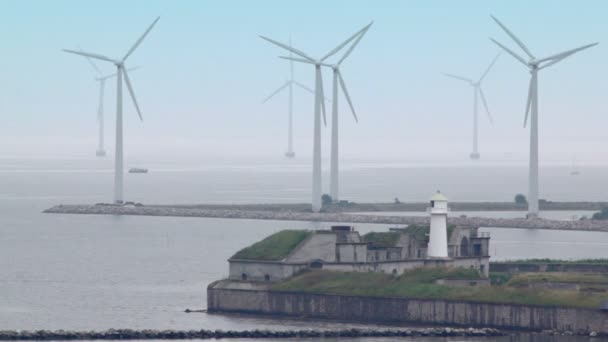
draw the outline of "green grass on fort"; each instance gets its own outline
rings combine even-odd
[[[302,241],[312,234],[312,231],[302,230],[282,230],[282,231],[275,233],[256,243],[237,252],[231,259],[257,260],[272,261],[278,261],[283,259],[288,256],[290,252],[294,250]]]
[[[486,287],[460,287],[435,284],[435,280],[442,279],[465,279],[472,280],[479,279],[479,274],[475,270],[455,268],[449,269],[419,269],[406,272],[398,276],[372,272],[367,273],[359,272],[333,272],[320,270],[304,272],[295,277],[273,285],[272,290],[330,294],[379,297],[402,297],[416,299],[439,299],[457,301],[463,301],[565,307],[590,308],[598,308],[601,300],[605,298],[605,294],[579,292],[575,291],[536,289],[525,288],[507,285]]]

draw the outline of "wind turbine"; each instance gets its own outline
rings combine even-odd
[[[332,66],[324,62],[328,58],[336,53],[352,40],[357,37],[360,32],[355,35],[337,47],[321,58],[317,59],[311,57],[302,51],[264,36],[259,36],[263,39],[288,51],[292,52],[302,58],[288,57],[281,57],[287,59],[313,65],[315,68],[315,90],[314,113],[314,130],[313,153],[312,192],[312,212],[319,212],[322,206],[321,199],[322,186],[321,181],[321,110],[323,113],[323,120],[326,125],[325,105],[324,100],[323,84],[321,66],[330,67]]]
[[[480,158],[480,155],[478,151],[478,97],[480,97],[484,106],[488,119],[492,125],[493,123],[493,119],[490,112],[485,96],[481,87],[481,83],[495,63],[500,55],[499,53],[485,70],[485,71],[477,81],[473,81],[472,79],[459,76],[452,74],[446,73],[442,73],[446,76],[466,82],[473,87],[474,93],[473,127],[473,151],[470,155],[470,159],[476,160]]]
[[[81,51],[65,49],[63,51],[112,63],[116,66],[117,88],[116,133],[115,160],[114,195],[114,204],[121,204],[124,202],[123,177],[123,139],[122,112],[123,108],[122,93],[122,84],[123,76],[134,105],[140,120],[143,120],[125,65],[127,59],[141,43],[161,17],[157,17],[154,21],[143,34],[127,52],[122,59],[112,59],[103,55]]]
[[[97,117],[99,127],[98,146],[96,153],[96,156],[100,157],[104,157],[106,153],[104,146],[104,101],[105,85],[105,81],[116,76],[116,73],[108,75],[103,75],[101,71],[97,65],[93,61],[90,57],[86,57],[86,59],[98,75],[95,79],[99,84],[99,97]],[[128,71],[132,71],[137,69],[138,67],[128,69]]]
[[[334,201],[339,201],[339,146],[338,101],[338,84],[339,84],[349,105],[355,121],[359,122],[340,69],[341,64],[352,52],[361,40],[373,23],[372,22],[358,32],[358,37],[340,59],[335,64],[331,65],[333,71],[332,120],[331,148],[330,171],[330,195]]]
[[[538,199],[539,195],[538,180],[538,80],[538,71],[555,64],[580,51],[599,44],[595,43],[586,45],[542,58],[536,58],[524,44],[521,40],[516,37],[512,32],[495,17],[491,16],[494,21],[498,24],[525,53],[529,57],[528,61],[491,37],[492,41],[529,69],[531,76],[526,107],[525,112],[524,127],[526,127],[528,115],[531,111],[530,143],[529,166],[528,212],[527,218],[533,218],[538,217],[539,207]]]
[[[104,157],[106,154],[104,146],[104,125],[103,106],[103,102],[105,86],[105,82],[107,78],[112,76],[104,77],[101,71],[98,66],[94,63],[92,59],[86,56],[86,59],[97,74],[95,80],[99,82],[99,98],[97,118],[98,123],[99,127],[98,146],[96,153],[96,157]]]
[[[294,80],[294,71],[293,60],[290,60],[290,79],[285,82],[285,83],[263,100],[263,103],[265,103],[279,93],[285,89],[289,90],[288,118],[288,148],[285,154],[287,158],[295,158],[295,153],[293,149],[293,86],[295,85],[309,92],[314,94],[314,91],[301,83]],[[292,53],[290,51],[290,57],[292,57]],[[289,45],[291,48],[291,39]]]

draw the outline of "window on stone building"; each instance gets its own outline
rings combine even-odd
[[[270,275],[266,274],[264,277],[265,281],[270,281]]]
[[[247,280],[247,274],[246,273],[242,273],[241,278],[241,280],[245,280],[243,281]]]
[[[469,241],[467,237],[463,237],[461,241],[460,248],[460,256],[467,257],[465,256],[469,256]]]
[[[481,256],[481,245],[479,244],[474,244],[473,247],[473,252],[474,256]]]

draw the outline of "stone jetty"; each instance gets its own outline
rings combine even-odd
[[[318,213],[284,210],[255,210],[229,209],[229,205],[216,209],[211,209],[207,207],[187,206],[144,206],[86,205],[58,205],[44,211],[44,213],[67,214],[116,215],[164,216],[214,218],[268,220],[301,221],[357,223],[368,223],[398,225],[414,224],[421,225],[429,225],[429,216],[391,216],[333,212],[327,213]],[[456,217],[451,216],[448,220],[450,224],[465,226],[496,228],[547,229],[560,230],[589,231],[608,231],[608,221],[586,219],[574,221],[567,221],[540,219],[508,218]]]
[[[147,330],[113,329],[102,331],[75,331],[55,330],[22,331],[8,330],[0,331],[0,341],[16,341],[83,340],[152,340],[217,339],[244,338],[257,339],[255,338],[274,339],[297,338],[337,338],[374,337],[405,337],[409,336],[416,337],[426,336],[459,337],[474,336],[479,337],[502,336],[507,334],[502,331],[489,328],[448,328],[438,327],[436,328],[354,329],[332,330],[281,330],[277,331],[263,330],[234,331],[212,330],[190,330],[186,331],[166,330]]]

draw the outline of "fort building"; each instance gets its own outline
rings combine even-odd
[[[398,275],[407,270],[418,268],[441,267],[460,267],[476,269],[483,275],[487,277],[489,273],[489,234],[479,232],[477,227],[463,227],[449,225],[447,221],[448,208],[447,198],[438,192],[432,197],[428,211],[431,216],[430,226],[409,226],[402,228],[391,228],[387,231],[361,234],[350,226],[333,226],[327,230],[282,230],[238,252],[229,259],[229,279],[233,280],[273,282],[283,280],[307,269],[319,269],[348,272],[379,272]]]

